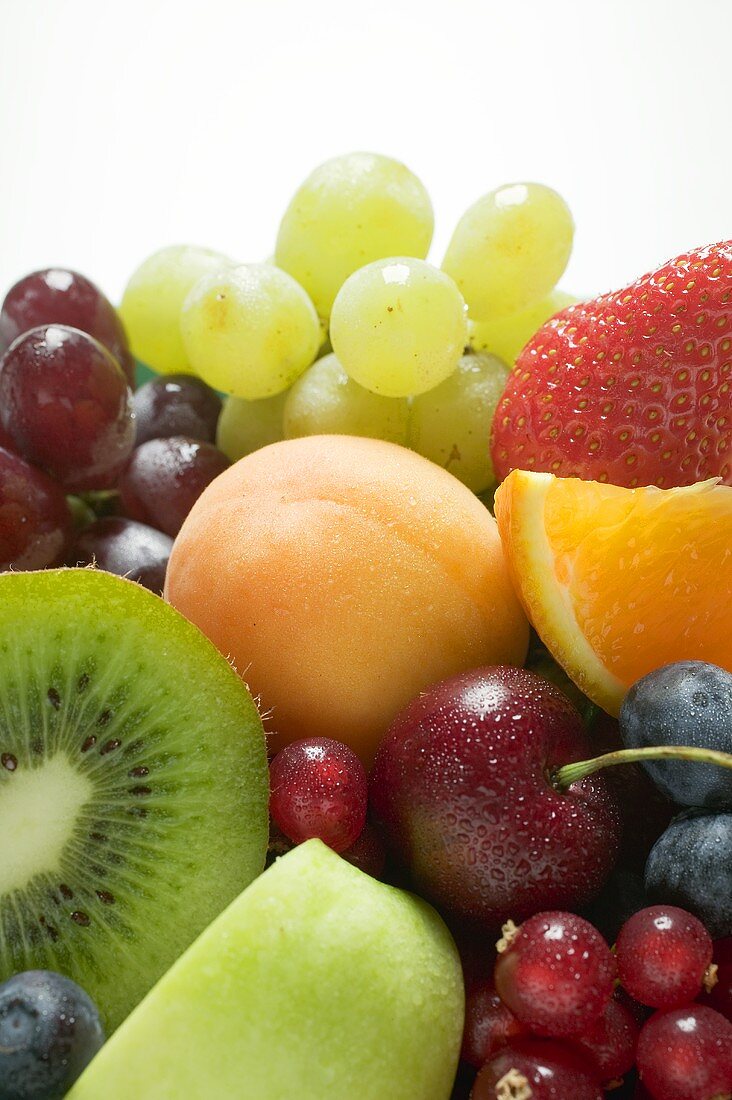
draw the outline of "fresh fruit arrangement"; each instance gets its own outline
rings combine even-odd
[[[732,475],[732,243],[693,249],[620,291],[582,302],[557,286],[570,257],[575,226],[564,198],[540,183],[513,183],[486,193],[460,218],[440,267],[428,261],[434,212],[417,176],[391,157],[358,153],[327,160],[302,183],[284,214],[270,260],[244,263],[204,247],[162,247],[130,277],[118,311],[89,278],[62,267],[30,273],[8,291],[0,315],[0,1100],[344,1100],[732,1100]]]

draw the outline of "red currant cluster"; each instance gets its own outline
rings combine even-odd
[[[601,1100],[605,1088],[617,1096],[651,1097],[655,1100],[684,1100],[728,1096],[732,1078],[732,938],[714,944],[704,926],[691,914],[672,906],[657,906],[638,911],[622,926],[613,953],[594,925],[573,913],[539,913],[517,928],[509,923],[500,942],[492,980],[482,979],[469,986],[462,1057],[479,1072],[471,1092],[472,1100],[509,1100],[518,1096],[533,1100]]]
[[[171,375],[149,382],[134,393],[135,366],[121,322],[111,303],[91,281],[67,269],[49,269],[30,274],[10,288],[0,311],[0,435],[0,570],[31,570],[62,564],[97,564],[112,572],[129,576],[160,593],[173,538],[199,494],[230,463],[213,445],[222,402],[216,393],[197,378]]]

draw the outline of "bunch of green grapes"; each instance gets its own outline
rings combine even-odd
[[[467,341],[467,319],[464,301],[454,281],[443,272],[424,261],[407,257],[395,257],[377,261],[362,267],[347,279],[336,297],[331,318],[330,337],[334,351],[348,375],[365,388],[387,397],[405,397],[425,392],[444,381],[456,368]]]
[[[364,388],[348,376],[335,354],[329,354],[315,362],[290,389],[284,407],[283,431],[286,439],[317,434],[345,434],[371,437],[406,445],[408,434],[409,404],[406,398],[381,396]]]
[[[322,340],[322,331],[316,311],[304,290],[290,275],[270,264],[252,264],[216,271],[203,277],[193,287],[182,305],[180,323],[184,346],[193,371],[214,388],[249,400],[267,398],[286,390],[314,360]]]
[[[339,433],[365,435],[408,446],[450,471],[478,494],[490,494],[496,485],[489,454],[492,420],[511,365],[527,341],[547,319],[576,299],[555,288],[571,253],[574,223],[564,200],[550,188],[529,182],[504,186],[480,198],[459,220],[440,270],[425,261],[433,231],[433,208],[422,182],[401,162],[376,154],[356,153],[331,159],[315,169],[296,192],[280,224],[274,255],[266,263],[238,265],[219,252],[188,246],[166,247],[146,260],[130,278],[120,309],[136,356],[158,372],[192,372],[228,396],[218,426],[217,445],[232,461],[273,442],[302,435]]]
[[[535,183],[518,183],[502,187],[484,196],[467,210],[456,227],[441,266],[460,287],[474,321],[487,321],[524,311],[548,295],[564,272],[571,252],[574,228],[571,212],[560,195],[551,188]]]
[[[391,158],[371,153],[354,153],[329,160],[319,166],[302,184],[291,201],[280,225],[275,252],[275,263],[294,277],[306,289],[322,319],[329,317],[336,295],[348,276],[371,261],[394,255],[403,255],[424,258],[429,250],[434,222],[431,202],[424,186],[406,166]]]
[[[125,289],[119,311],[127,332],[133,354],[151,369],[161,374],[190,372],[192,368],[184,347],[180,326],[181,307],[192,287],[206,274],[233,266],[233,261],[222,254],[208,249],[192,246],[170,246],[156,252],[145,260],[131,276]]]

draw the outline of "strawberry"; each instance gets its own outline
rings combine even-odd
[[[732,484],[732,240],[686,253],[620,291],[567,308],[543,326],[521,352],[498,407],[493,425],[492,456],[496,475],[503,478],[515,467],[613,483],[628,487],[653,484],[663,487],[684,485],[715,476]]]

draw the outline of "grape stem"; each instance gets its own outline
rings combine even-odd
[[[570,763],[562,766],[555,770],[552,777],[555,786],[562,792],[575,783],[609,766],[653,760],[676,759],[704,763],[732,769],[732,754],[719,751],[691,746],[652,746],[650,747],[617,750],[588,760]]]

